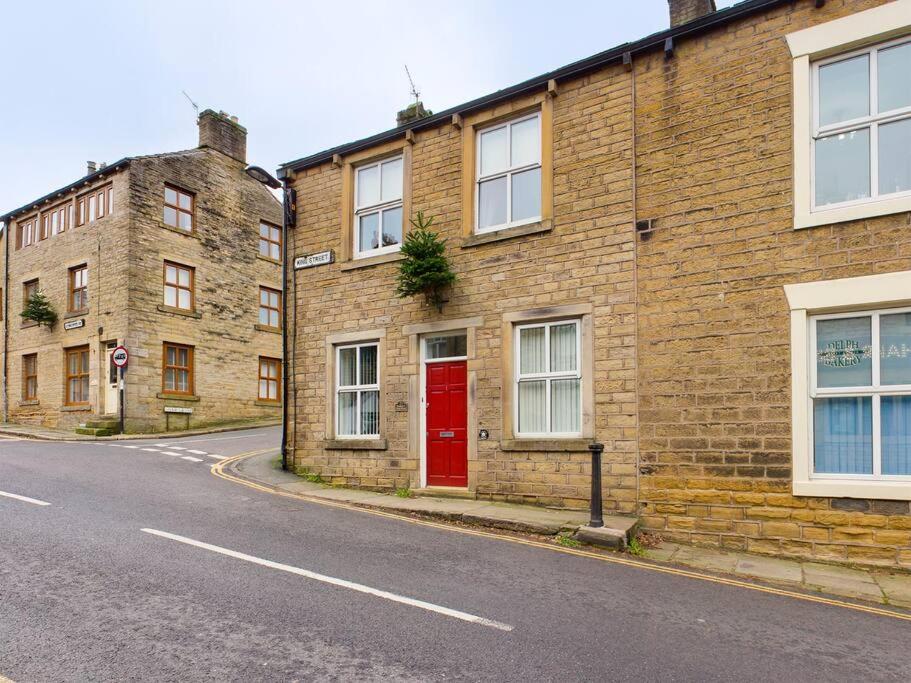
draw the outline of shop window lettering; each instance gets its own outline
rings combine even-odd
[[[835,368],[856,366],[863,359],[872,359],[873,351],[871,345],[861,345],[858,341],[845,339],[829,342],[824,349],[818,352],[819,362],[828,367]],[[908,358],[911,354],[911,348],[906,343],[899,345],[893,344],[880,346],[880,358]]]

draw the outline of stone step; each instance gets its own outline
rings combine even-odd
[[[119,432],[119,428],[120,424],[119,419],[101,418],[93,418],[91,419],[87,419],[84,424],[80,425],[81,426],[99,429],[108,429],[112,431]]]
[[[587,525],[579,527],[575,532],[573,536],[576,540],[593,545],[619,550],[625,549],[637,531],[639,519],[635,517],[627,517],[611,515],[604,515],[604,526],[595,528]]]
[[[75,433],[80,435],[99,436],[112,436],[114,432],[112,430],[105,428],[98,428],[85,426],[81,426],[75,429]]]
[[[436,486],[429,486],[425,488],[411,489],[411,494],[416,497],[454,498],[457,499],[473,499],[476,497],[474,493],[466,489],[452,487]]]

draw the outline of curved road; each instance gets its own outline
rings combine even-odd
[[[218,458],[277,445],[278,431],[270,429],[161,441],[93,444],[0,440],[0,675],[18,681],[155,680],[495,680],[524,681],[625,680],[911,680],[911,622],[584,558],[276,496],[211,476],[210,467]]]

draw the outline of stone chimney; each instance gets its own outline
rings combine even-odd
[[[198,119],[199,135],[199,147],[215,149],[241,162],[246,164],[246,144],[247,130],[238,123],[237,117],[230,116],[224,112],[216,112],[208,108],[200,114]]]
[[[668,0],[670,17],[670,27],[674,28],[715,12],[716,8],[714,0]]]
[[[409,123],[432,115],[432,111],[424,109],[422,102],[418,101],[397,113],[396,120],[397,126],[402,126]]]
[[[96,163],[95,161],[87,161],[87,175],[90,175],[96,172],[97,168]]]

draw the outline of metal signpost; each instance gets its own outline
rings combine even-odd
[[[111,361],[119,370],[119,381],[120,429],[121,435],[125,430],[125,398],[124,375],[129,358],[129,354],[126,348],[122,345],[118,345],[111,353]]]

